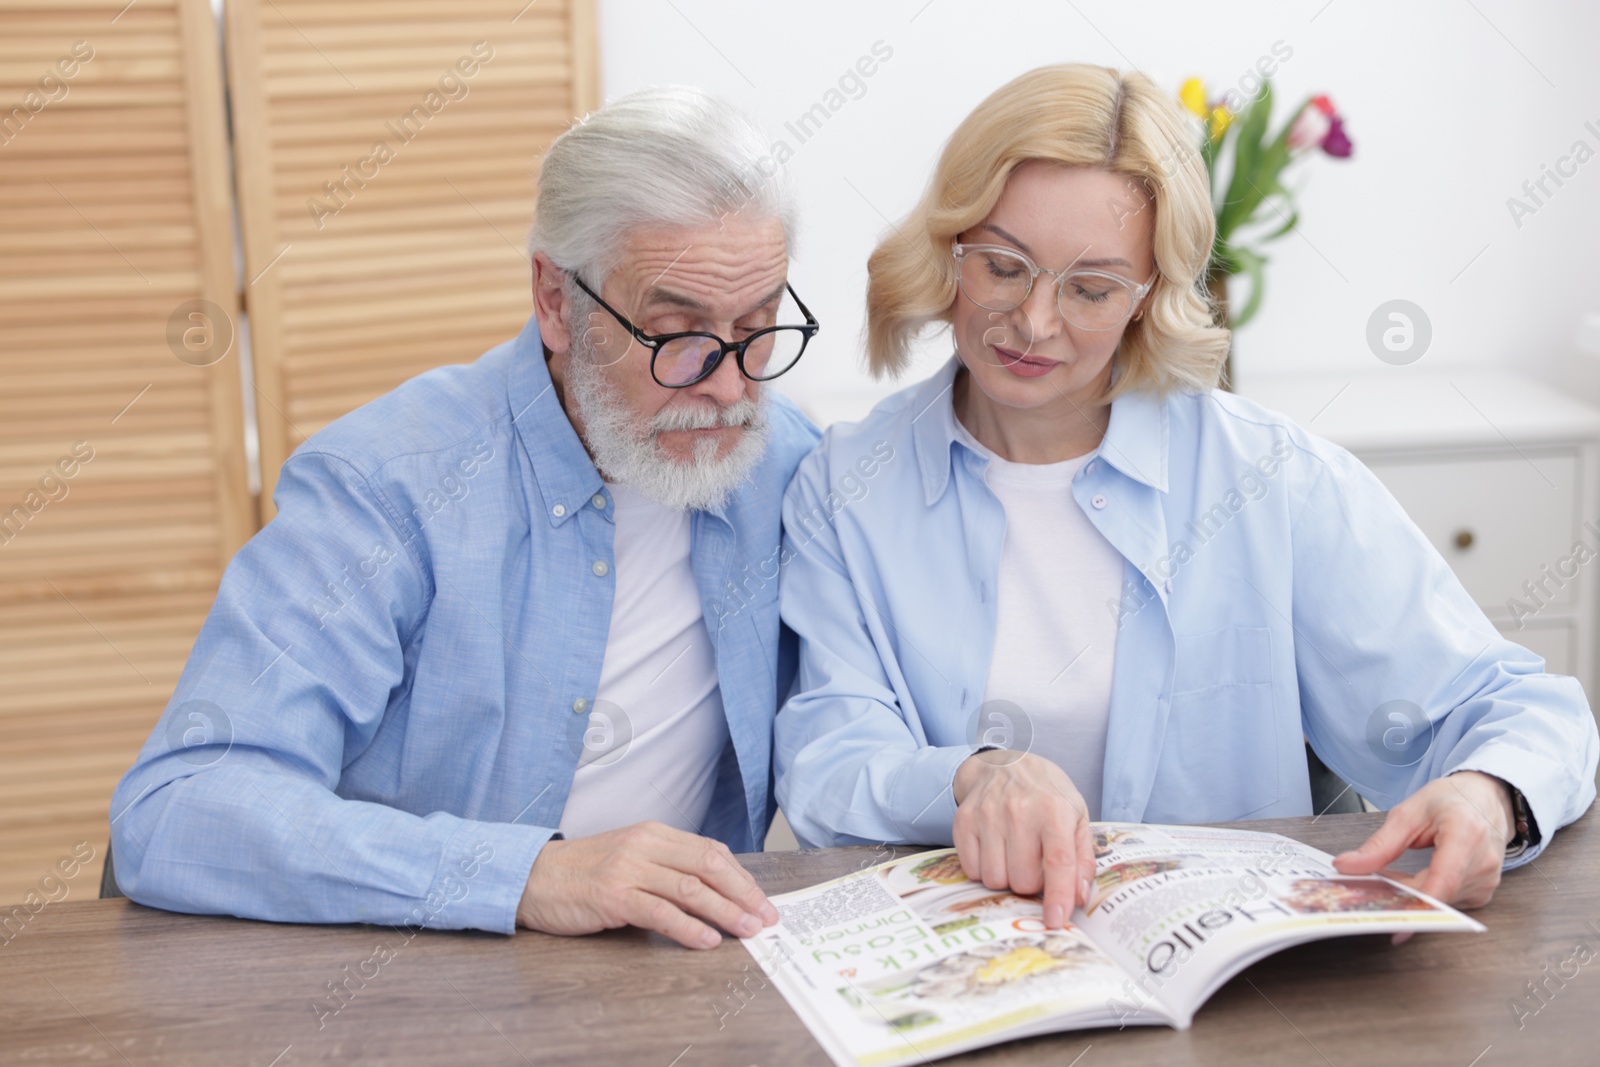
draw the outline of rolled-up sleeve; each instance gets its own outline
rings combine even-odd
[[[1323,449],[1304,489],[1304,498],[1292,520],[1295,651],[1306,734],[1325,762],[1363,794],[1387,809],[1431,780],[1468,769],[1499,777],[1523,792],[1542,835],[1541,843],[1506,861],[1508,868],[1532,861],[1559,829],[1577,818],[1593,803],[1600,734],[1581,684],[1574,678],[1546,673],[1543,660],[1497,631],[1446,563],[1375,476],[1344,450]],[[1383,740],[1390,723],[1408,743],[1387,750]]]
[[[296,922],[358,922],[510,932],[530,868],[552,829],[464,819],[441,811],[420,816],[383,804],[343,798],[337,792],[343,768],[372,741],[406,679],[407,649],[426,616],[432,593],[427,568],[373,489],[342,459],[304,451],[284,465],[276,497],[279,514],[231,562],[168,709],[112,798],[112,836],[118,885],[133,901],[172,910]]]
[[[777,797],[800,843],[811,846],[877,843],[949,844],[955,809],[951,780],[972,747],[930,745],[896,665],[884,613],[873,600],[874,575],[857,575],[841,544],[837,498],[826,486],[828,439],[800,465],[783,502],[783,564],[780,597],[782,619],[799,637],[799,666],[794,690],[775,722],[775,772]]]

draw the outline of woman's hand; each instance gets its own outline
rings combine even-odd
[[[1335,857],[1334,864],[1341,873],[1356,875],[1375,873],[1410,848],[1434,847],[1429,866],[1414,876],[1385,871],[1388,876],[1448,904],[1469,909],[1487,905],[1500,881],[1506,846],[1513,837],[1514,821],[1509,789],[1503,781],[1480,772],[1463,771],[1432,781],[1389,811],[1382,826],[1358,848]]]
[[[1054,763],[1033,754],[995,749],[974,754],[960,765],[953,781],[954,795],[958,806],[953,825],[953,840],[966,875],[992,889],[1008,889],[1021,894],[1043,893],[1046,927],[1063,927],[1078,902],[1087,907],[1095,871],[1092,838],[1086,804],[1068,776]]]

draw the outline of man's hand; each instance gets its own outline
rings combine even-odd
[[[1434,847],[1429,865],[1415,876],[1384,871],[1388,876],[1448,904],[1470,909],[1488,904],[1500,880],[1506,846],[1514,835],[1514,818],[1509,787],[1499,779],[1476,771],[1462,771],[1431,782],[1388,812],[1382,827],[1357,849],[1336,856],[1333,863],[1341,873],[1356,875],[1375,873],[1411,848]]]
[[[952,785],[958,806],[953,825],[953,840],[966,876],[993,889],[1009,888],[1020,894],[1043,894],[1046,927],[1062,927],[1079,901],[1087,907],[1095,871],[1092,838],[1086,804],[1068,776],[1055,764],[1036,755],[997,749],[974,754],[959,766]]]
[[[517,925],[553,934],[581,934],[630,925],[651,929],[691,948],[713,949],[722,939],[709,922],[738,936],[752,936],[778,920],[778,913],[724,844],[651,821],[584,838],[548,841],[533,864],[517,913]]]

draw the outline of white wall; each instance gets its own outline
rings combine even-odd
[[[880,233],[913,205],[950,130],[983,96],[1019,72],[1049,62],[1082,61],[1142,69],[1174,92],[1186,76],[1200,75],[1218,95],[1281,39],[1294,51],[1275,79],[1278,121],[1306,94],[1327,91],[1345,114],[1356,149],[1353,161],[1310,160],[1289,173],[1303,189],[1301,230],[1272,246],[1264,311],[1237,337],[1240,382],[1307,371],[1338,373],[1382,368],[1364,342],[1367,317],[1377,305],[1398,296],[1420,304],[1433,321],[1434,341],[1418,370],[1482,364],[1521,368],[1600,404],[1600,358],[1580,355],[1575,338],[1582,315],[1600,313],[1600,158],[1593,159],[1517,228],[1505,202],[1581,139],[1600,154],[1600,4],[1581,2],[1310,0],[1216,0],[1210,3],[1117,3],[814,0],[803,4],[726,0],[599,0],[603,90],[608,98],[657,82],[695,83],[739,101],[792,150],[805,216],[792,280],[824,324],[824,333],[784,386],[822,421],[858,417],[894,385],[872,382],[861,369],[859,338],[867,256]],[[803,143],[787,128],[879,41],[894,53],[814,136]],[[914,376],[930,371],[949,350],[942,339],[930,342]]]

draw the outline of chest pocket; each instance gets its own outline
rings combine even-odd
[[[1271,630],[1265,627],[1232,627],[1191,635],[1176,635],[1173,695],[1201,693],[1217,687],[1271,685]]]
[[[1169,716],[1158,780],[1174,789],[1170,795],[1186,796],[1184,822],[1223,821],[1243,818],[1277,800],[1280,796],[1279,729],[1273,698],[1271,630],[1265,627],[1232,627],[1191,635],[1175,635],[1174,677]]]

